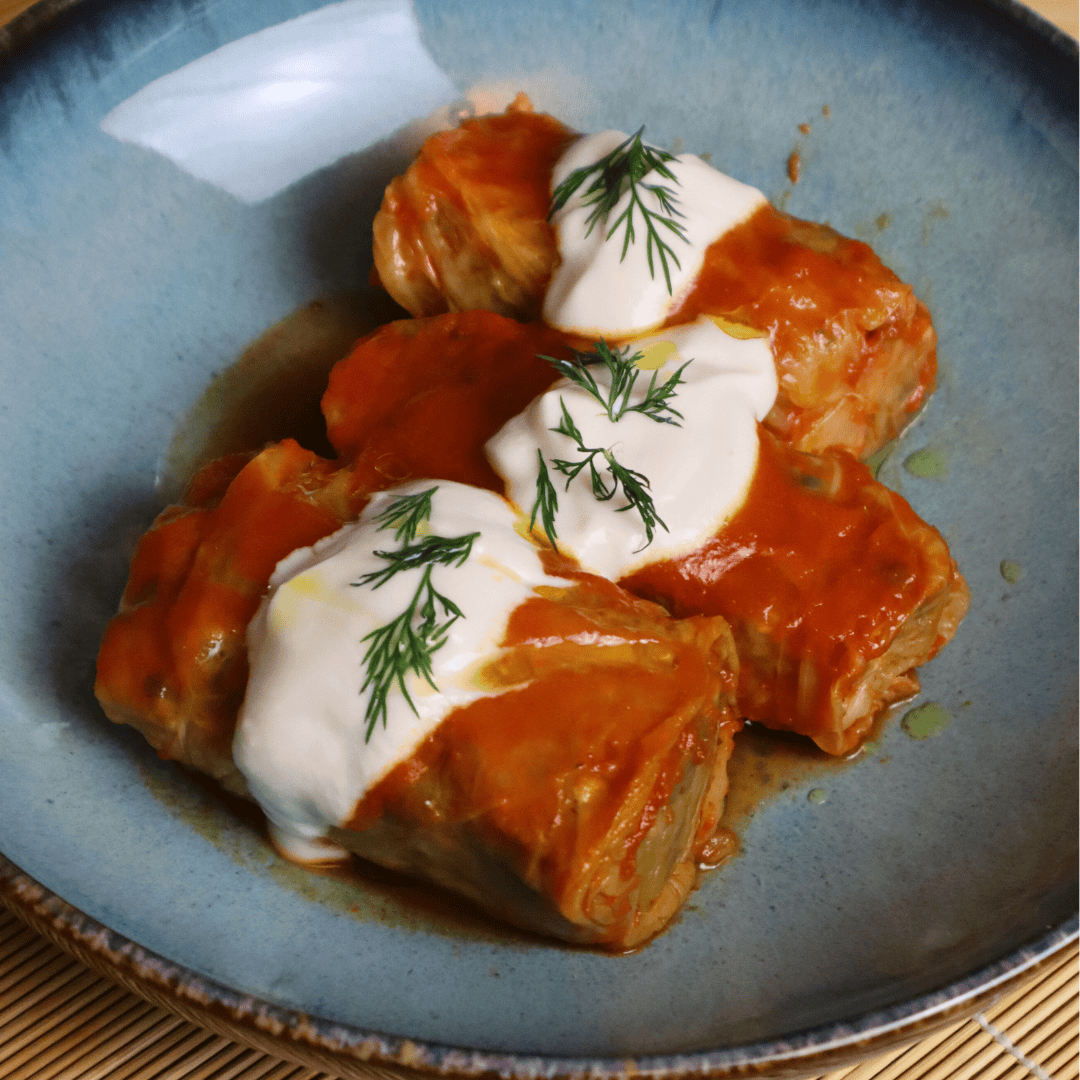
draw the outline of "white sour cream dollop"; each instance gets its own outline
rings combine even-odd
[[[771,408],[777,393],[775,367],[767,338],[736,339],[725,332],[706,316],[692,324],[670,328],[661,335],[632,342],[631,350],[645,352],[645,360],[667,353],[657,381],[667,379],[684,363],[691,360],[670,403],[682,416],[678,427],[632,412],[613,423],[597,400],[576,383],[563,379],[507,424],[486,444],[485,451],[494,469],[506,481],[507,495],[527,514],[535,502],[539,447],[559,497],[555,521],[558,547],[575,556],[586,570],[615,580],[651,562],[688,553],[705,542],[742,503],[756,467],[758,451],[757,423]],[[551,466],[555,459],[574,461],[582,457],[572,439],[553,430],[561,424],[563,403],[583,436],[584,446],[609,449],[620,464],[647,476],[656,512],[667,528],[656,527],[651,545],[641,517],[620,492],[604,503],[594,498],[587,468],[570,483]],[[630,400],[635,405],[644,399],[652,373],[644,370],[638,377]],[[598,364],[589,368],[604,391],[611,385],[605,368]],[[607,483],[611,474],[600,470]]]
[[[346,853],[323,838],[330,827],[347,822],[361,797],[397,763],[408,758],[449,712],[490,693],[474,679],[478,667],[497,653],[510,613],[542,585],[565,587],[566,582],[545,575],[535,546],[514,528],[518,518],[506,501],[493,493],[445,481],[417,481],[374,496],[359,520],[310,547],[293,552],[276,567],[268,593],[247,630],[250,675],[233,748],[234,758],[270,822],[274,839],[283,850],[301,861],[342,857]],[[377,518],[394,500],[435,487],[429,525],[419,534],[455,537],[480,531],[463,566],[433,566],[433,588],[458,605],[463,614],[450,629],[446,643],[432,654],[436,691],[412,673],[405,679],[417,713],[396,688],[387,695],[387,724],[377,725],[367,742],[365,714],[371,690],[360,692],[366,673],[364,636],[400,615],[415,595],[423,570],[400,571],[379,587],[353,585],[360,577],[388,566],[374,551],[398,549],[392,530],[380,529]]]
[[[656,195],[645,190],[645,185],[663,185],[670,189],[687,240],[660,224],[657,229],[676,257],[667,257],[671,279],[670,292],[654,246],[652,274],[649,269],[646,230],[639,207],[633,210],[635,238],[623,255],[624,224],[607,240],[608,232],[631,203],[630,191],[626,191],[606,219],[589,231],[588,219],[593,208],[582,203],[591,176],[552,218],[561,259],[544,296],[543,319],[554,327],[596,337],[624,337],[648,331],[663,322],[679,294],[698,276],[708,246],[767,202],[762,192],[720,173],[693,154],[680,154],[667,164],[676,181],[668,180],[651,171],[636,185],[647,209],[667,217]],[[572,144],[553,169],[552,192],[575,170],[596,163],[628,138],[623,132],[606,131],[584,136]]]

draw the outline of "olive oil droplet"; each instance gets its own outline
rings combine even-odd
[[[901,729],[910,737],[917,740],[924,740],[938,735],[951,721],[951,716],[942,706],[936,703],[927,703],[908,711],[901,720]]]
[[[917,477],[936,480],[944,480],[947,474],[947,464],[944,454],[939,450],[928,448],[924,448],[914,452],[904,460],[903,467],[909,474]]]
[[[1015,584],[1019,582],[1021,575],[1021,568],[1019,563],[1011,560],[1003,560],[1000,564],[1000,574],[1008,583]]]

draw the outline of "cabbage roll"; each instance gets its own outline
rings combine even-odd
[[[334,366],[322,404],[330,444],[352,468],[362,470],[372,486],[385,487],[415,477],[450,480],[501,492],[501,484],[483,453],[484,443],[559,377],[544,356],[569,357],[564,336],[540,324],[523,324],[488,311],[472,311],[390,323],[361,339],[347,357]]]
[[[360,801],[350,821],[332,835],[344,846],[380,864],[426,878],[466,896],[498,918],[564,940],[619,950],[640,946],[668,923],[695,885],[699,862],[714,862],[733,736],[742,726],[732,709],[737,664],[728,625],[720,618],[671,619],[657,606],[632,598],[604,579],[582,574],[563,594],[530,600],[513,612],[499,656],[483,672],[491,688],[503,691],[451,713],[408,760],[398,765]]]
[[[874,480],[866,467],[840,450],[814,456],[800,453],[762,429],[758,466],[744,505],[707,544],[684,557],[657,562],[621,581],[630,592],[661,602],[675,617],[720,613],[730,622],[740,661],[737,709],[746,719],[809,736],[828,754],[843,755],[858,746],[881,710],[916,693],[920,687],[914,669],[934,657],[953,636],[969,605],[969,591],[939,532],[919,518],[903,498]]]
[[[548,179],[555,164],[576,134],[552,117],[534,112],[525,95],[520,95],[504,114],[469,120],[454,130],[437,133],[425,142],[416,161],[387,187],[382,207],[373,224],[375,269],[390,295],[415,317],[481,308],[524,320],[539,318],[544,291],[557,257],[554,233],[547,219],[549,202]]]
[[[699,277],[686,294],[675,298],[670,321],[691,322],[700,314],[719,316],[750,332],[768,333],[774,351],[781,393],[765,424],[795,448],[815,452],[839,446],[862,458],[873,453],[904,428],[936,386],[936,338],[927,309],[867,245],[840,235],[828,227],[795,219],[766,206],[711,244]],[[376,274],[395,300],[417,317],[478,307],[526,321],[539,318],[546,287],[559,261],[555,234],[548,221],[552,167],[576,136],[552,117],[536,114],[521,95],[504,114],[467,120],[455,130],[430,137],[412,166],[390,184],[374,225]]]
[[[182,504],[165,509],[137,545],[118,613],[108,625],[99,651],[95,694],[109,719],[138,728],[161,756],[195,767],[242,794],[247,789],[232,760],[231,744],[247,678],[246,630],[278,561],[297,548],[310,545],[356,515],[367,501],[367,490],[356,490],[352,474],[286,440],[254,456],[239,454],[210,464],[195,477]]]
[[[718,827],[726,788],[726,765],[740,722],[732,709],[738,667],[730,631],[722,617],[673,620],[658,605],[632,597],[613,583],[583,573],[507,528],[557,580],[511,611],[502,638],[473,676],[484,696],[450,712],[423,742],[370,789],[331,836],[347,850],[461,893],[500,919],[563,940],[621,950],[640,945],[666,926],[693,887],[700,862],[712,864],[732,848]],[[286,440],[254,456],[238,455],[209,466],[195,478],[184,504],[163,512],[137,548],[119,613],[109,625],[99,655],[96,693],[109,719],[137,727],[162,756],[207,772],[236,793],[263,796],[236,748],[237,717],[249,683],[248,628],[280,560],[299,554],[356,518],[371,495],[350,468],[324,461]],[[348,671],[346,696],[356,700],[362,674]]]

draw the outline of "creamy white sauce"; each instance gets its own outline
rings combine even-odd
[[[558,494],[557,545],[577,558],[585,569],[615,580],[650,562],[688,553],[706,541],[741,504],[756,466],[758,450],[757,422],[771,409],[777,390],[775,367],[767,338],[733,339],[706,316],[693,324],[670,328],[660,336],[634,341],[632,349],[646,351],[646,362],[666,345],[670,353],[659,371],[659,382],[668,378],[686,361],[690,361],[671,403],[682,416],[679,426],[657,422],[644,415],[630,412],[614,423],[593,396],[570,380],[562,380],[506,425],[486,445],[485,452],[495,470],[506,482],[508,496],[527,514],[535,503],[539,446]],[[553,459],[580,460],[573,440],[555,431],[562,417],[562,402],[580,430],[586,447],[610,449],[619,463],[647,476],[657,513],[668,529],[657,527],[650,545],[642,519],[620,491],[611,501],[601,502],[594,497],[587,468],[570,483],[552,468]],[[644,370],[637,380],[630,403],[643,401],[652,374]],[[598,364],[589,369],[604,389],[610,385],[605,368]]]
[[[270,821],[273,837],[283,850],[302,861],[340,857],[345,853],[323,838],[328,829],[348,821],[361,797],[398,762],[407,759],[450,711],[490,693],[475,680],[476,669],[497,653],[510,613],[542,585],[565,587],[566,582],[545,575],[535,546],[514,528],[519,518],[505,500],[489,492],[446,481],[418,481],[375,495],[359,520],[312,546],[295,551],[277,565],[268,594],[248,628],[250,675],[233,748],[234,759]],[[454,537],[480,531],[463,566],[434,566],[431,579],[435,589],[457,604],[465,615],[452,625],[446,644],[432,654],[435,690],[414,674],[405,680],[417,714],[397,689],[389,692],[387,726],[378,725],[367,742],[365,717],[370,691],[360,692],[366,674],[363,637],[406,611],[424,572],[419,569],[400,572],[378,588],[353,585],[361,576],[388,566],[373,552],[399,548],[392,531],[379,529],[375,519],[395,498],[424,491],[437,485],[427,534]]]
[[[625,337],[657,327],[668,315],[675,298],[698,276],[708,246],[767,202],[762,193],[719,172],[692,154],[682,154],[666,164],[677,180],[669,181],[652,171],[637,185],[646,208],[667,217],[655,195],[644,190],[644,185],[663,185],[671,189],[686,237],[685,241],[662,225],[657,228],[676,256],[667,258],[671,277],[670,292],[654,246],[652,274],[648,263],[646,230],[639,207],[633,213],[635,240],[623,255],[624,224],[607,240],[608,232],[631,202],[628,190],[603,222],[598,222],[590,234],[587,220],[593,208],[582,203],[590,178],[552,218],[561,259],[549,285],[543,307],[544,320],[555,327],[592,336]],[[557,164],[552,176],[552,191],[576,169],[594,164],[628,138],[623,132],[605,131],[583,137],[571,145]]]

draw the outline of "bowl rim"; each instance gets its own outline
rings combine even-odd
[[[80,960],[151,1001],[242,1042],[289,1057],[299,1054],[301,1063],[333,1064],[366,1063],[468,1077],[496,1074],[509,1080],[550,1080],[568,1075],[604,1079],[644,1074],[656,1078],[744,1075],[777,1066],[833,1068],[917,1039],[986,1008],[1034,970],[1050,962],[1080,937],[1080,913],[1076,913],[1003,957],[939,989],[900,1004],[778,1038],[710,1051],[631,1057],[558,1056],[469,1049],[386,1034],[323,1019],[242,993],[151,951],[93,919],[33,879],[0,852],[0,903]],[[303,1050],[316,1052],[314,1060]]]
[[[60,16],[71,9],[83,6],[85,0],[38,0],[0,27],[0,62],[29,47],[39,38],[48,34]],[[1078,41],[1046,18],[1017,0],[974,0],[976,5],[999,12],[1036,35],[1066,58],[1076,58],[1080,49]],[[99,9],[108,7],[114,0],[106,0],[93,6]],[[328,4],[334,0],[322,0]]]
[[[100,923],[36,881],[0,852],[0,904],[84,963],[158,1005],[245,1043],[304,1063],[343,1067],[363,1063],[472,1077],[487,1073],[522,1080],[568,1076],[610,1078],[644,1074],[656,1077],[748,1075],[788,1064],[798,1075],[870,1056],[975,1014],[1040,967],[1052,962],[1080,938],[1080,914],[1076,913],[997,960],[943,987],[900,1004],[789,1035],[713,1051],[636,1057],[564,1057],[464,1049],[370,1031],[353,1025],[329,1021],[244,994],[149,950]],[[0,28],[0,64],[28,50],[50,34],[68,13],[84,6],[84,0],[38,0]],[[1078,60],[1078,41],[1017,0],[976,0],[976,6],[998,12],[1067,60]],[[112,5],[92,4],[97,12]]]

